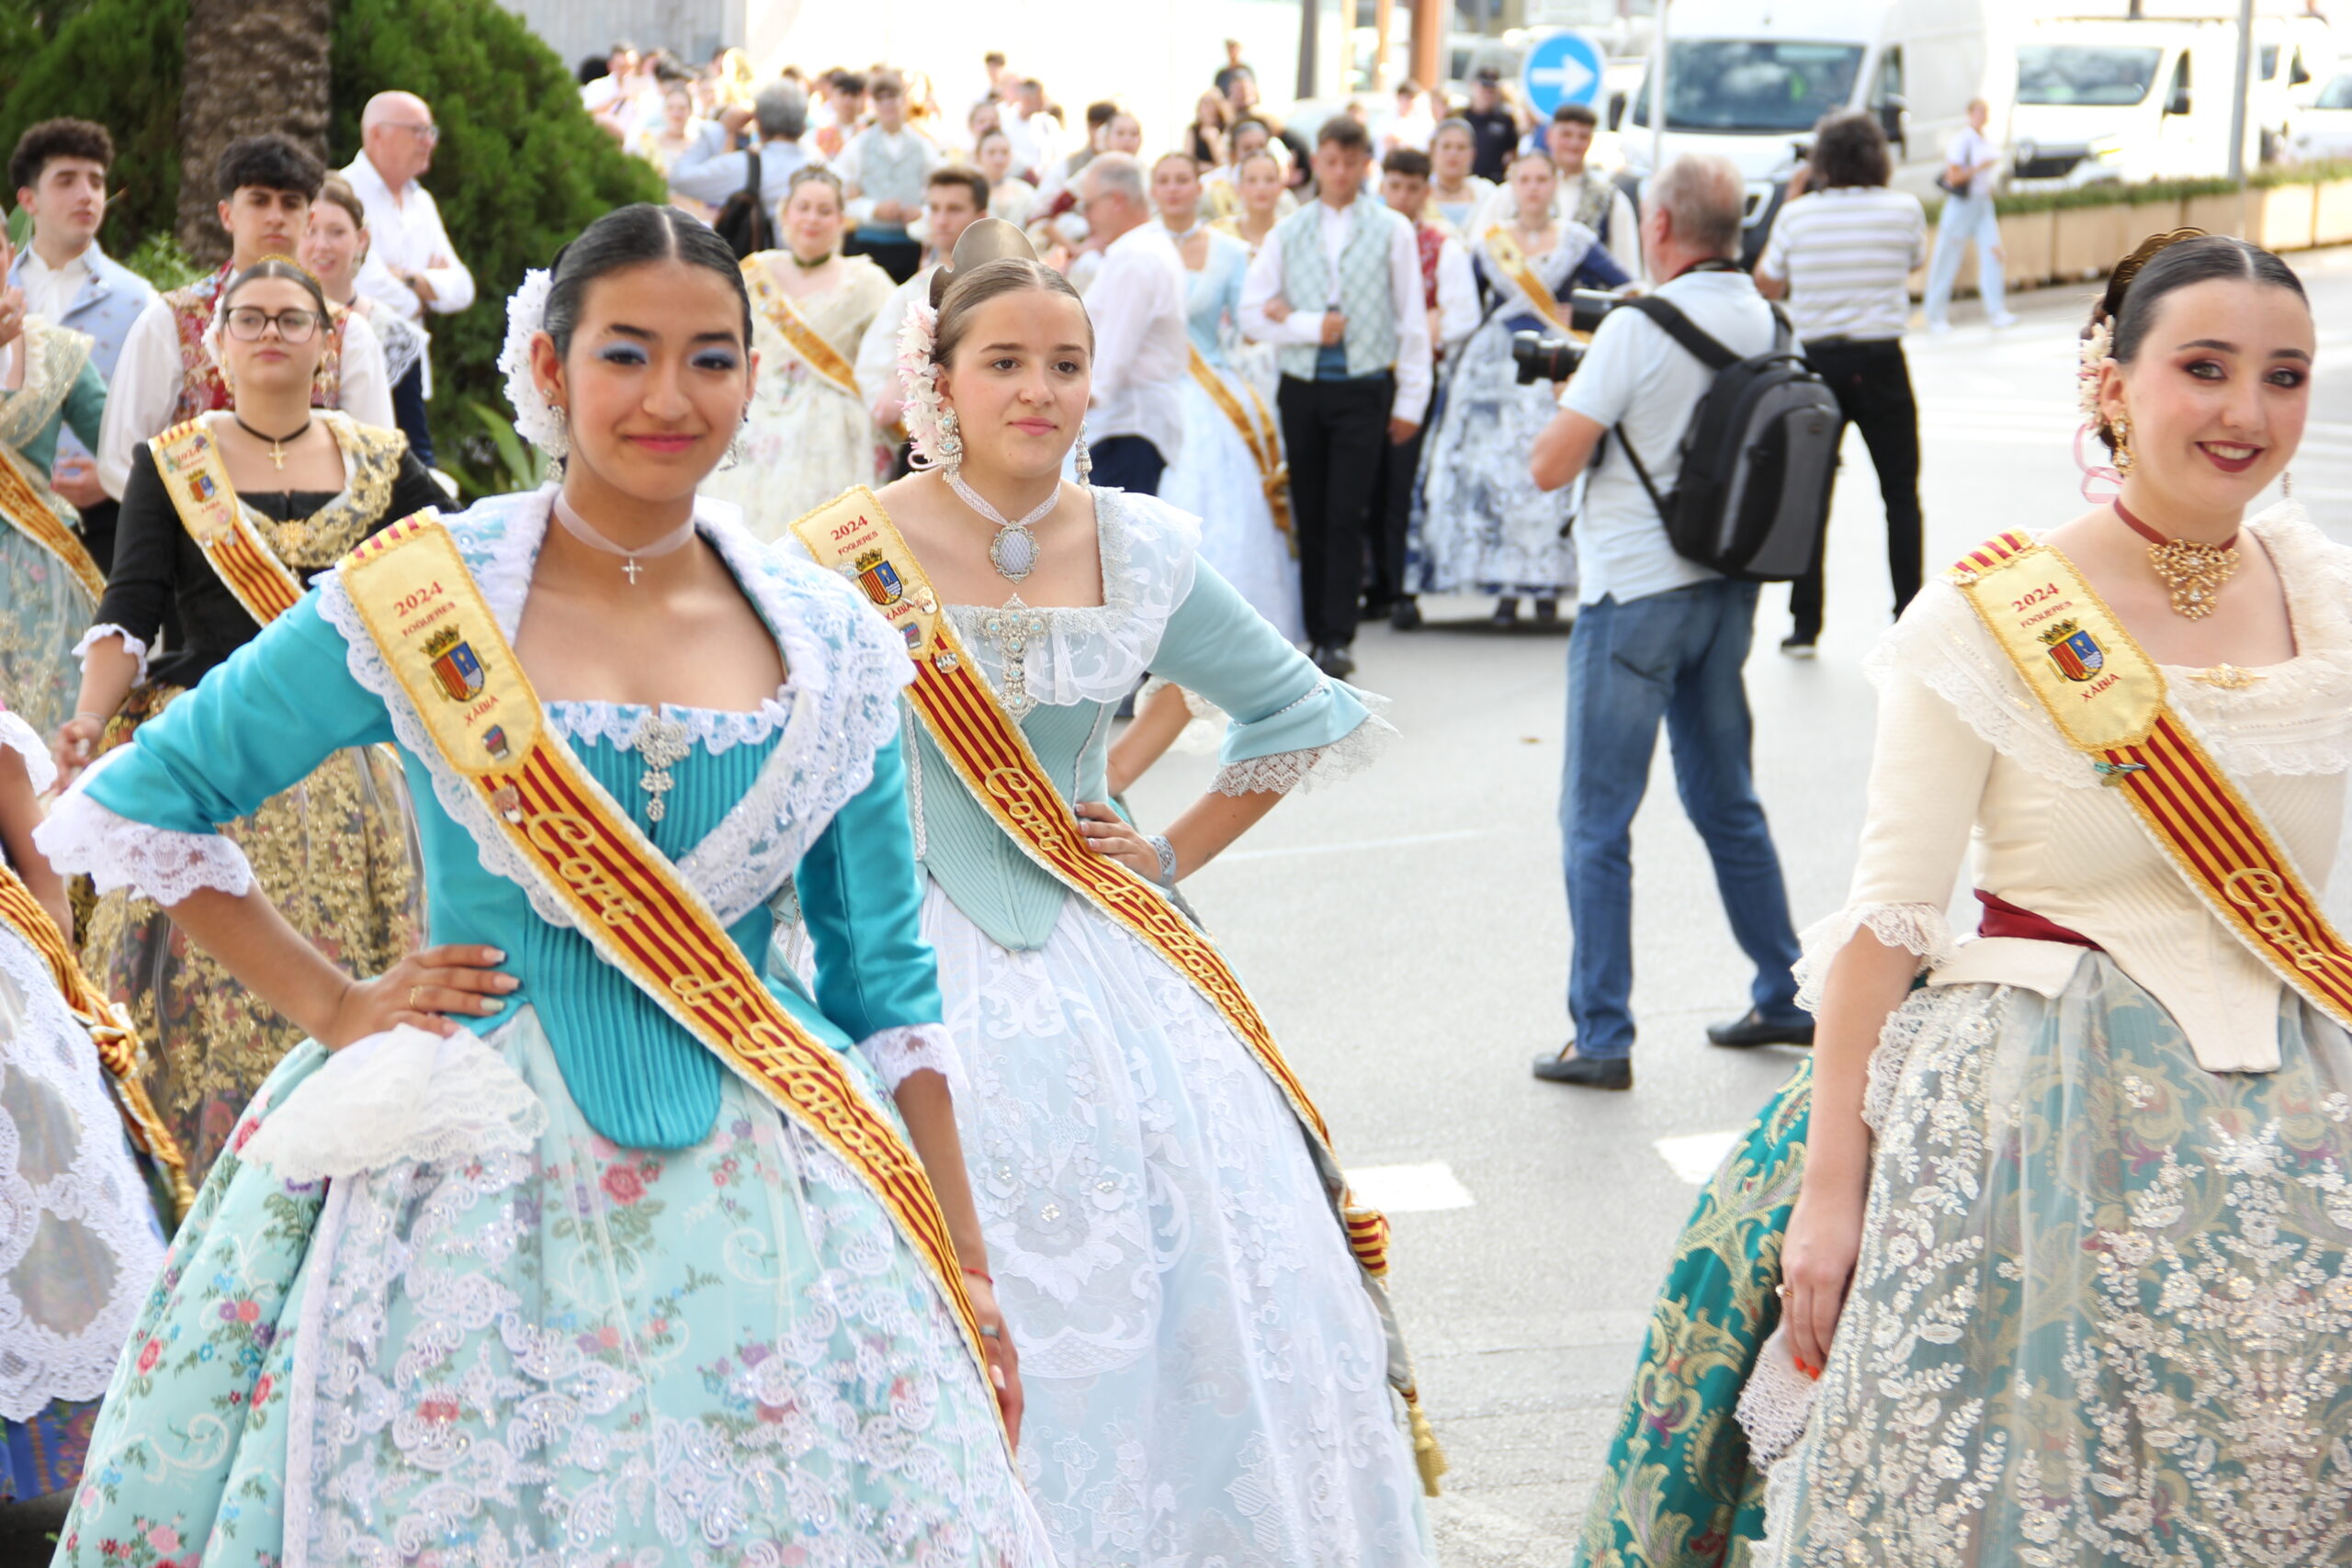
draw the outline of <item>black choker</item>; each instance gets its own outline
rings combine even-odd
[[[283,444],[300,440],[311,427],[312,421],[307,416],[302,426],[283,437],[269,435],[254,427],[232,411],[231,417],[239,427],[258,441],[268,442],[270,449],[268,454],[276,469],[283,471],[286,455]]]

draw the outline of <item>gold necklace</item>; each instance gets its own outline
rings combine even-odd
[[[2172,610],[2185,618],[2198,621],[2212,615],[2220,589],[2233,576],[2241,562],[2236,533],[2219,544],[2169,539],[2134,516],[2118,497],[2110,502],[2121,522],[2149,543],[2148,554],[2153,568],[2170,591]]]

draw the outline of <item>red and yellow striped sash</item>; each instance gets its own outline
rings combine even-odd
[[[185,1155],[155,1110],[137,1074],[133,1032],[119,1009],[85,973],[62,932],[12,868],[0,861],[0,921],[22,936],[46,964],[67,1009],[93,1038],[101,1066],[115,1084],[117,1107],[133,1145],[163,1167],[177,1213],[168,1217],[175,1225],[194,1201]]]
[[[217,444],[200,418],[180,423],[148,441],[159,472],[181,522],[224,585],[260,626],[266,626],[300,600],[304,590],[299,579],[277,557],[244,516]]]
[[[1345,1184],[1325,1120],[1289,1066],[1262,1015],[1218,950],[1161,893],[1125,865],[1093,851],[1021,728],[999,702],[945,618],[914,556],[871,491],[857,486],[793,525],[819,562],[854,577],[907,644],[918,671],[908,696],[919,719],[965,785],[1017,847],[1067,887],[1086,899],[1165,960],[1216,1009],[1285,1098],[1308,1138],[1352,1255],[1374,1284],[1387,1272],[1388,1222],[1375,1211],[1356,1205]],[[1390,1374],[1409,1409],[1424,1482],[1432,1495],[1445,1462],[1419,1409],[1408,1363],[1396,1345]]]
[[[1255,389],[1247,387],[1252,407],[1246,409],[1228,384],[1193,345],[1189,351],[1189,367],[1193,378],[1238,432],[1259,470],[1261,485],[1278,529],[1287,536],[1292,534],[1287,468],[1282,458],[1278,432],[1272,415]],[[1292,537],[1292,548],[1295,555],[1297,542]]]
[[[74,577],[95,604],[104,594],[105,580],[79,537],[49,505],[21,470],[13,453],[0,451],[0,516],[60,562]]]
[[[2303,998],[2352,1028],[2352,949],[2322,913],[2318,899],[2256,810],[2168,704],[2162,673],[2064,555],[2020,534],[2007,532],[1970,552],[1950,574],[2070,742],[2130,803],[2143,827],[2225,927]]]
[[[917,1156],[895,1125],[862,1093],[842,1056],[813,1036],[772,994],[705,902],[547,726],[539,701],[445,526],[423,513],[386,528],[346,557],[341,579],[352,602],[430,733],[441,762],[483,802],[491,818],[591,944],[716,1055],[845,1162],[874,1192],[927,1267],[957,1317],[985,1384],[993,1385],[946,1222]]]
[[[1532,310],[1557,333],[1588,341],[1583,334],[1575,334],[1570,321],[1551,288],[1541,282],[1523,249],[1503,225],[1498,222],[1487,230],[1483,242],[1490,258],[1528,299]]]

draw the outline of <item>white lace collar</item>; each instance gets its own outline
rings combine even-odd
[[[2214,686],[2186,667],[2164,666],[2167,699],[2226,770],[2234,773],[2327,774],[2352,771],[2352,551],[2323,536],[2297,503],[2282,502],[2245,522],[2270,554],[2285,594],[2296,640],[2294,657],[2254,672],[2259,679],[2235,689]],[[2091,787],[2098,780],[2062,736],[1958,590],[1940,579],[1931,581],[1866,660],[1865,671],[1877,684],[1898,672],[1915,675],[1953,705],[1981,739],[2032,773],[2072,787]]]
[[[1197,519],[1155,498],[1096,488],[1093,497],[1104,601],[1100,606],[1035,608],[1046,635],[1029,641],[1023,661],[1029,694],[1041,705],[1067,706],[1088,701],[1117,703],[1147,670],[1175,609],[1190,594],[1197,567],[1201,526]],[[1001,691],[1005,660],[1000,648],[980,634],[981,624],[996,607],[951,604],[946,609],[958,637],[974,654],[986,678]]]
[[[720,555],[781,647],[788,674],[777,698],[754,714],[716,716],[735,721],[739,739],[766,722],[770,706],[780,708],[781,736],[751,791],[678,865],[682,876],[709,901],[721,922],[730,924],[777,891],[810,844],[844,804],[871,781],[874,754],[896,732],[899,693],[913,672],[901,647],[853,585],[828,572],[764,547],[741,529],[732,505],[697,497],[695,514],[699,530]],[[429,769],[439,805],[477,841],[485,867],[522,886],[543,919],[569,926],[570,917],[513,852],[471,788],[447,770],[344,592],[338,568],[319,579],[322,615],[344,635],[354,679],[384,699],[401,743]],[[487,500],[447,524],[495,620],[510,641],[520,623],[536,559],[551,517],[552,489]],[[722,726],[714,721],[703,742],[713,745]]]

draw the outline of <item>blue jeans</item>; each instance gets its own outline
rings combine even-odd
[[[1630,1055],[1635,1031],[1629,1000],[1633,976],[1631,828],[1646,787],[1659,722],[1666,724],[1679,792],[1687,815],[1707,847],[1733,934],[1757,968],[1751,1002],[1769,1022],[1800,1021],[1792,968],[1799,954],[1779,862],[1751,775],[1752,725],[1741,671],[1751,644],[1758,586],[1719,578],[1623,603],[1610,597],[1581,607],[1568,651],[1567,739],[1560,808],[1565,874],[1573,939],[1568,1000],[1579,1055],[1618,1059]]]
[[[1931,326],[1946,322],[1950,301],[1967,246],[1973,240],[1978,249],[1978,288],[1989,320],[1996,323],[2007,319],[1998,220],[1991,196],[1949,198],[1939,220],[1923,301],[1924,312]]]

